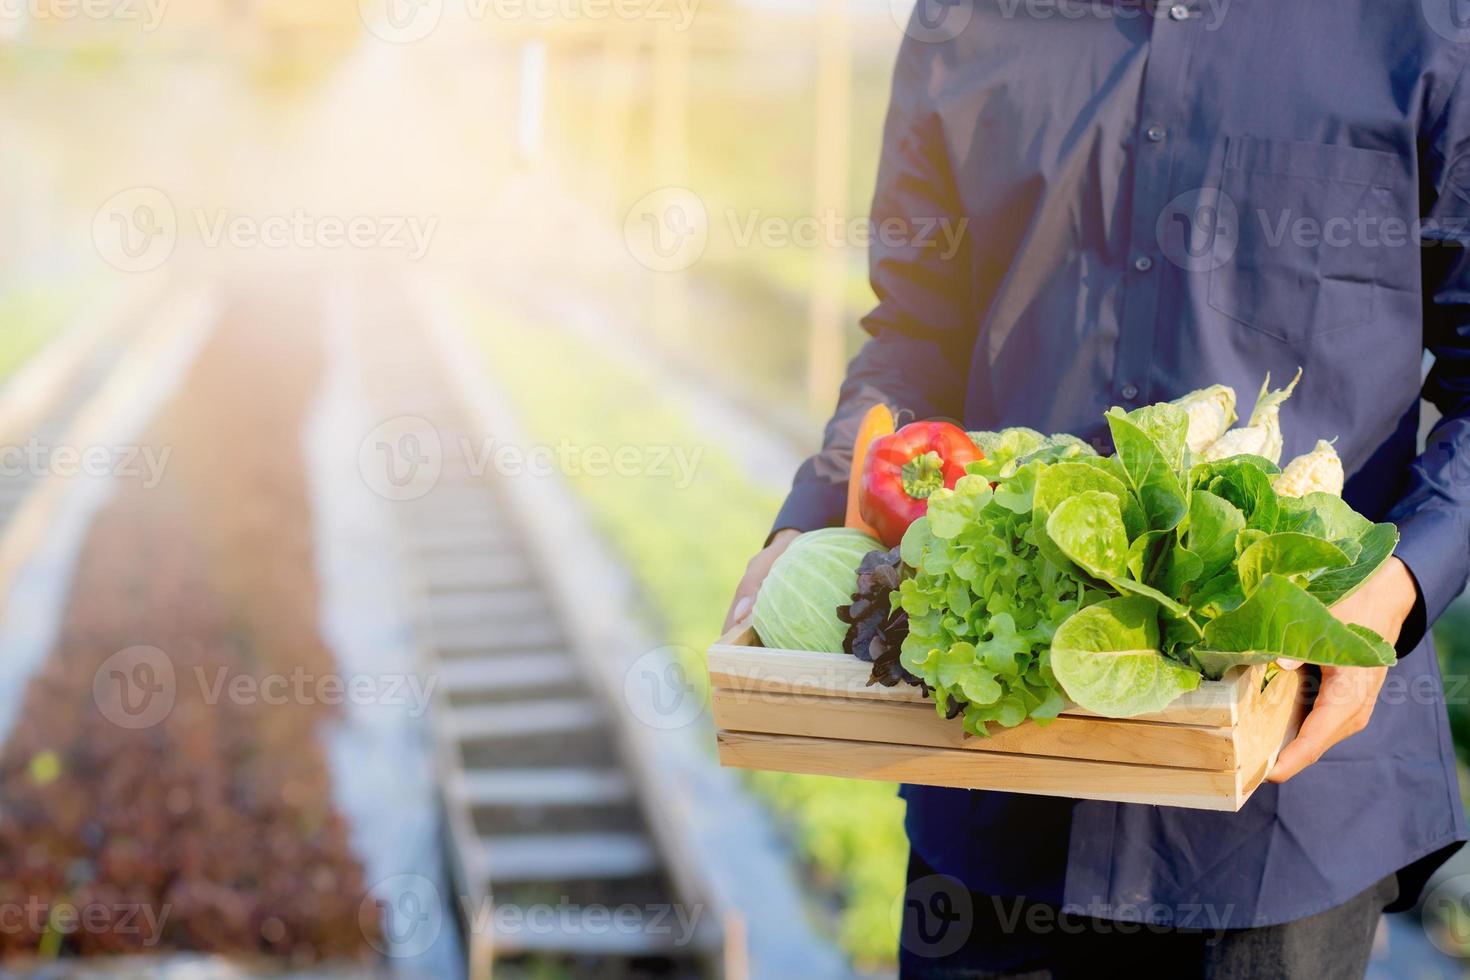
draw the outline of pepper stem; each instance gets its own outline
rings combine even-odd
[[[938,452],[931,451],[915,457],[904,464],[901,473],[901,481],[905,494],[914,499],[925,499],[935,491],[944,487],[943,460]]]

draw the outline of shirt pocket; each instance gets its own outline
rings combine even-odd
[[[1237,233],[1233,248],[1211,272],[1207,300],[1213,309],[1253,329],[1285,342],[1303,341],[1366,324],[1373,319],[1381,248],[1375,243],[1383,222],[1394,214],[1390,184],[1399,163],[1392,153],[1355,147],[1247,137],[1228,138],[1221,178],[1222,201],[1234,206]]]

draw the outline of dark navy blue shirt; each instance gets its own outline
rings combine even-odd
[[[874,401],[987,429],[1015,424],[1079,434],[1105,447],[1104,410],[1162,400],[1217,382],[1234,386],[1248,406],[1268,370],[1279,382],[1305,371],[1282,416],[1288,458],[1332,437],[1350,475],[1346,498],[1364,514],[1395,521],[1422,598],[1369,725],[1284,786],[1264,785],[1239,814],[906,787],[911,844],[929,864],[991,894],[1029,896],[1100,916],[1187,924],[1207,904],[1217,926],[1260,926],[1315,914],[1465,838],[1440,677],[1425,629],[1464,587],[1470,566],[1470,101],[1464,78],[1470,47],[1470,9],[1454,0],[1190,0],[1160,7],[1066,0],[921,0],[898,59],[872,216],[871,277],[879,303],[863,322],[872,337],[852,363],[822,451],[802,467],[776,526],[808,529],[841,522],[850,449],[860,417]],[[1421,394],[1443,414],[1421,455],[1417,440]]]

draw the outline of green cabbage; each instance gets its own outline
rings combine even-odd
[[[884,546],[877,540],[855,529],[834,528],[814,531],[799,536],[777,560],[760,589],[754,607],[753,624],[764,645],[772,648],[841,653],[847,626],[837,619],[836,607],[849,603],[856,588],[858,568],[865,555]]]

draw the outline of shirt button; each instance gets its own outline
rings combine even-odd
[[[1137,398],[1139,394],[1139,390],[1137,386],[1133,384],[1126,384],[1121,391],[1122,397],[1126,400],[1131,401]]]
[[[1190,8],[1181,2],[1170,7],[1169,14],[1172,19],[1176,21],[1183,21],[1189,18],[1191,14]]]
[[[1153,267],[1153,262],[1151,258],[1147,256],[1139,256],[1134,263],[1134,268],[1140,272],[1147,272]]]
[[[1155,143],[1160,142],[1165,138],[1166,132],[1163,128],[1156,126],[1151,126],[1146,131],[1146,136],[1149,141]]]

